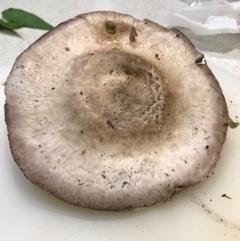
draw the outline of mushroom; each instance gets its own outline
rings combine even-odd
[[[93,12],[80,15],[61,24],[40,38],[18,57],[8,78],[5,91],[6,95],[5,114],[11,151],[15,161],[27,178],[33,183],[44,190],[69,203],[92,209],[121,211],[141,208],[165,201],[181,190],[205,180],[220,159],[220,153],[226,137],[228,112],[224,96],[218,82],[204,60],[204,56],[196,50],[191,42],[178,30],[168,29],[148,20],[140,21],[131,16],[113,12]]]

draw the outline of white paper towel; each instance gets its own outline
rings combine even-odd
[[[231,2],[215,0],[216,1],[210,1],[204,2],[200,5],[190,6],[186,5],[186,7],[180,9],[174,13],[162,12],[159,14],[162,22],[168,27],[181,27],[189,29],[198,35],[208,35],[224,33],[240,33],[240,1]]]

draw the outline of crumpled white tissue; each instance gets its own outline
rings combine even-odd
[[[159,13],[158,17],[160,18],[161,23],[167,27],[181,27],[190,29],[194,33],[198,35],[208,35],[226,33],[240,33],[240,1],[231,2],[225,1],[216,0],[212,1],[205,2],[201,5],[197,5],[193,6],[186,5],[186,7],[180,9],[174,13],[163,12]]]

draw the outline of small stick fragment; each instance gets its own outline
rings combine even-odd
[[[137,35],[138,37],[136,30],[134,26],[133,26],[131,30],[129,38],[130,42],[135,42],[136,40]]]
[[[231,199],[231,197],[230,197],[225,194],[224,194],[220,197],[225,197],[229,199]]]

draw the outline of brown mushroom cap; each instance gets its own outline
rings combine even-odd
[[[18,57],[7,81],[5,113],[11,149],[14,159],[29,180],[46,191],[70,203],[89,208],[103,210],[126,210],[140,208],[164,201],[182,189],[196,184],[206,179],[219,160],[222,147],[226,137],[227,128],[224,124],[228,116],[227,106],[219,84],[206,64],[202,63],[203,55],[197,51],[188,39],[179,31],[167,29],[148,20],[140,21],[131,16],[112,12],[94,12],[80,15],[60,25],[43,36]],[[115,33],[106,30],[106,21],[110,21],[116,26]]]

